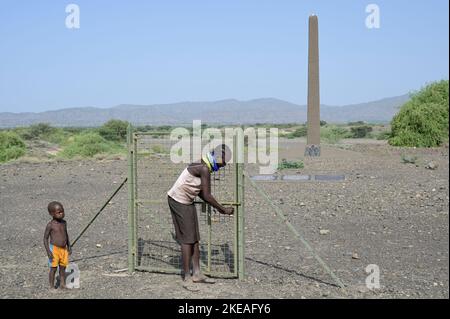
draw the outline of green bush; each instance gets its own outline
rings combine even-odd
[[[155,127],[154,127],[150,125],[147,125],[143,126],[139,126],[135,127],[136,130],[140,132],[146,132],[155,130]]]
[[[388,140],[391,136],[391,131],[383,131],[377,134],[379,135],[376,135],[376,139],[379,140]]]
[[[40,124],[35,124],[31,125],[28,127],[23,127],[14,129],[14,131],[18,133],[20,137],[26,140],[30,140],[39,139],[41,135],[50,133],[52,131],[52,127],[49,124],[45,123],[38,123]]]
[[[38,138],[42,136],[51,134],[54,130],[54,129],[50,124],[46,123],[37,123],[39,124],[31,125],[29,128],[29,133],[32,138]]]
[[[304,168],[304,163],[301,161],[287,161],[286,159],[282,159],[282,161],[278,166],[278,170],[289,169],[300,169]]]
[[[350,122],[349,121],[348,126],[362,126],[366,124],[366,122],[362,121],[358,121],[354,122]]]
[[[58,144],[62,144],[66,139],[69,133],[62,129],[53,127],[49,124],[45,123],[37,123],[39,124],[34,124],[28,127],[14,129],[23,139],[28,140],[42,140],[47,141],[51,143]]]
[[[303,137],[307,136],[307,127],[305,126],[300,126],[302,127],[298,128],[293,132],[288,134],[287,137],[288,138],[292,139],[295,138]]]
[[[349,132],[347,129],[340,127],[322,127],[320,132],[321,138],[322,139],[326,142],[330,144],[334,144],[338,143],[341,139],[349,137]]]
[[[365,125],[363,126],[358,126],[352,127],[350,128],[351,132],[353,138],[363,138],[367,137],[369,133],[373,131],[373,129],[371,126]]]
[[[172,128],[172,126],[168,125],[164,125],[162,126],[158,126],[157,129],[159,131],[170,131]]]
[[[29,128],[27,127],[16,127],[9,130],[7,129],[1,131],[8,131],[13,132],[18,135],[21,139],[25,140],[27,139],[23,136],[28,132]]]
[[[260,127],[276,128],[283,129],[287,129],[292,128],[298,125],[299,124],[291,123],[280,124],[272,123],[274,124],[270,123],[263,124],[261,123],[257,123],[253,126]]]
[[[69,133],[60,128],[55,128],[51,133],[41,136],[41,139],[45,141],[47,141],[54,144],[64,144],[69,135]]]
[[[6,131],[2,131],[0,134],[0,163],[19,158],[24,155],[26,150],[26,146],[20,136],[13,132]]]
[[[129,123],[125,121],[117,120],[114,119],[107,122],[102,126],[100,127],[98,131],[101,136],[107,140],[112,141],[124,141],[126,140],[127,130]]]
[[[97,154],[112,154],[124,152],[124,148],[118,144],[110,141],[108,141],[98,134],[93,132],[83,133],[79,135],[73,137],[65,148],[59,154],[63,157],[68,158],[72,158],[77,156],[86,157],[92,157]]]
[[[78,127],[67,127],[63,128],[64,132],[69,134],[71,135],[75,134],[79,134],[83,132],[84,131],[86,131],[86,128]]]
[[[404,104],[399,112],[393,119],[391,124],[392,128],[392,135],[388,142],[393,146],[414,147],[435,147],[441,145],[448,140],[449,130],[449,80],[442,81],[433,83],[427,86],[411,97],[411,100]]]

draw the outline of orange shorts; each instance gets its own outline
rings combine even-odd
[[[67,266],[69,262],[69,255],[67,247],[62,248],[62,247],[55,246],[51,244],[50,245],[50,251],[52,252],[53,258],[49,260],[49,267],[53,267],[52,268],[60,266],[64,267],[68,267]]]

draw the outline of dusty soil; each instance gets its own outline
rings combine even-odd
[[[347,180],[338,182],[257,182],[347,286],[344,291],[336,287],[333,281],[301,243],[293,238],[284,224],[279,222],[271,208],[247,183],[246,192],[246,266],[247,278],[243,281],[231,279],[217,279],[217,284],[199,286],[199,292],[194,292],[183,289],[179,276],[140,272],[129,275],[125,272],[115,272],[127,267],[127,192],[125,187],[110,204],[76,245],[71,259],[79,266],[81,273],[81,288],[62,292],[62,296],[68,298],[449,298],[449,190],[448,147],[436,149],[396,149],[379,142],[358,141],[335,146],[323,146],[321,159],[305,159],[305,169],[285,172],[291,174],[344,174]],[[9,163],[0,166],[0,297],[5,298],[55,298],[47,289],[47,273],[46,256],[42,241],[44,228],[49,219],[46,206],[50,200],[60,200],[65,206],[70,237],[74,238],[126,176],[126,160],[77,161],[34,163]],[[303,157],[304,140],[285,140],[280,142],[280,158],[298,159]],[[377,264],[380,270],[380,289],[369,290],[365,284],[367,274],[364,269],[370,264]],[[402,163],[401,154],[419,156],[416,165]],[[431,160],[439,165],[435,171],[424,167]]]

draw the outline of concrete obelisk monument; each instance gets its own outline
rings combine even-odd
[[[315,14],[309,17],[309,45],[308,68],[308,90],[307,113],[307,144],[305,150],[305,156],[320,156],[320,100],[319,67],[319,50],[318,27],[318,18]]]

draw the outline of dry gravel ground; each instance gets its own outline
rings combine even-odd
[[[323,156],[319,159],[305,159],[305,169],[288,173],[315,174],[345,174],[346,180],[341,182],[257,182],[284,212],[292,223],[305,237],[348,287],[343,291],[334,286],[333,282],[304,247],[292,237],[284,225],[279,223],[270,207],[247,184],[246,201],[246,281],[218,279],[215,285],[200,285],[197,293],[182,288],[179,276],[139,272],[131,274],[114,272],[127,266],[127,197],[126,186],[117,196],[74,248],[71,259],[77,263],[81,271],[81,288],[63,292],[61,296],[67,298],[449,298],[449,210],[448,147],[436,149],[397,149],[378,142],[353,141],[352,143],[338,146],[323,146]],[[105,161],[77,161],[38,163],[9,163],[0,166],[0,296],[4,298],[56,298],[47,290],[47,273],[46,256],[42,241],[44,228],[49,219],[46,206],[50,200],[60,200],[65,206],[70,235],[73,239],[107,198],[126,176],[126,160],[109,160]],[[302,156],[305,143],[301,140],[285,140],[280,142],[280,158],[296,159]],[[365,287],[366,267],[371,263],[380,267],[380,289],[370,290]],[[401,153],[420,157],[417,165],[401,163]],[[424,165],[431,160],[439,165],[436,170],[427,170]],[[321,229],[330,231],[323,235],[319,234]]]

